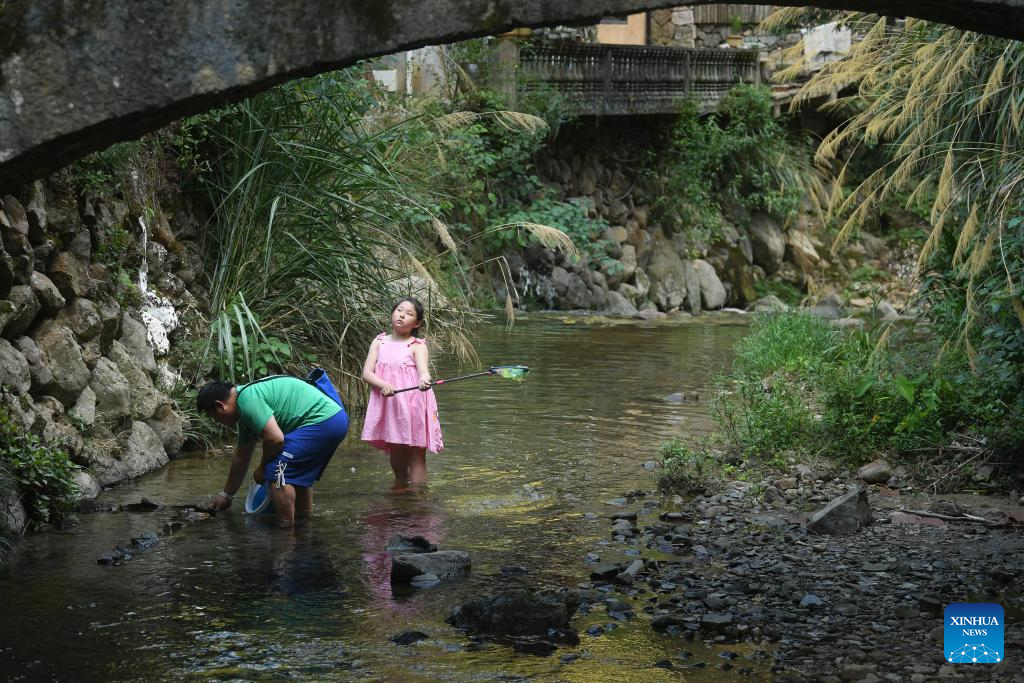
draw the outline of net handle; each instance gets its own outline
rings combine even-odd
[[[464,375],[453,378],[437,380],[431,383],[432,386],[445,384],[471,378],[497,374],[503,369],[512,369],[529,371],[528,366],[516,365],[508,365],[504,366],[492,366],[486,371]],[[418,385],[395,390],[395,394],[416,389],[420,389]]]

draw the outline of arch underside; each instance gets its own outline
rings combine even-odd
[[[185,116],[252,95],[287,80],[348,66],[360,59],[426,45],[500,33],[518,26],[539,26],[597,21],[602,16],[678,6],[679,0],[410,0],[289,0],[197,0],[169,3],[164,0],[134,0],[120,3],[91,0],[11,0],[0,14],[0,188],[15,186],[47,174],[80,157],[118,141],[135,138]],[[822,8],[864,10],[892,16],[912,16],[1016,40],[1024,36],[1024,0],[821,0],[809,4]],[[806,5],[785,1],[772,4]]]

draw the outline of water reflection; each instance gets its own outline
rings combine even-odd
[[[445,539],[443,507],[430,497],[429,489],[415,490],[390,490],[371,501],[360,520],[361,527],[360,540],[363,562],[361,578],[380,609],[404,615],[420,611],[406,599],[413,594],[413,590],[391,585],[390,579],[392,553],[387,550],[388,543],[395,535],[412,536],[421,536],[440,547]]]
[[[678,651],[678,642],[657,636],[640,620],[608,637],[586,638],[573,665],[560,667],[558,658],[523,657],[496,645],[468,651],[464,636],[443,623],[451,606],[520,582],[533,587],[571,586],[587,579],[585,553],[608,554],[607,500],[634,488],[652,489],[654,477],[642,467],[665,438],[706,433],[711,428],[706,401],[672,404],[661,399],[675,391],[710,396],[712,376],[731,361],[731,347],[745,329],[712,324],[716,318],[680,325],[637,324],[602,325],[545,316],[520,321],[510,332],[499,324],[482,330],[478,348],[484,364],[527,364],[533,369],[524,385],[485,377],[438,388],[447,450],[429,458],[430,488],[406,494],[389,491],[393,479],[386,458],[352,438],[342,445],[317,489],[309,523],[290,531],[235,512],[185,529],[122,567],[97,567],[96,557],[130,538],[161,527],[161,514],[82,514],[82,525],[64,534],[40,534],[25,541],[9,579],[0,579],[0,669],[10,678],[153,680],[208,676],[249,679],[267,675],[342,680],[485,680],[521,676],[545,680],[659,680],[651,663]],[[473,569],[469,578],[407,593],[391,587],[388,539],[399,534],[424,537],[446,549],[466,550],[472,555]],[[141,496],[170,503],[185,503],[221,488],[226,460],[204,456],[177,460],[159,472],[103,494],[103,502],[137,502]],[[398,648],[387,639],[405,628],[425,631],[431,639],[414,647]],[[460,367],[440,356],[435,376],[459,375]],[[516,580],[501,576],[501,566],[519,564],[530,571]]]

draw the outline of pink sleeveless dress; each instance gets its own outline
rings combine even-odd
[[[372,387],[367,408],[361,439],[388,453],[388,443],[423,447],[436,454],[444,449],[437,411],[437,403],[432,389],[424,392],[417,389],[386,397],[382,396],[379,389]],[[399,389],[419,385],[419,374],[415,364],[412,348],[414,344],[425,344],[423,340],[415,338],[404,342],[398,342],[388,339],[388,335],[383,333],[377,337],[380,341],[374,372],[379,378]]]

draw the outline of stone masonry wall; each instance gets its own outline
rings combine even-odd
[[[174,380],[174,371],[159,357],[167,352],[167,335],[175,330],[176,312],[185,306],[204,306],[204,294],[195,279],[203,264],[193,241],[199,223],[187,209],[165,210],[155,196],[77,199],[55,182],[37,181],[17,196],[0,192],[0,406],[22,428],[49,442],[61,442],[81,469],[76,478],[83,498],[95,497],[102,488],[160,467],[181,451],[186,424],[177,405],[164,392]],[[19,533],[27,521],[16,491],[0,491],[0,522],[10,532]]]

